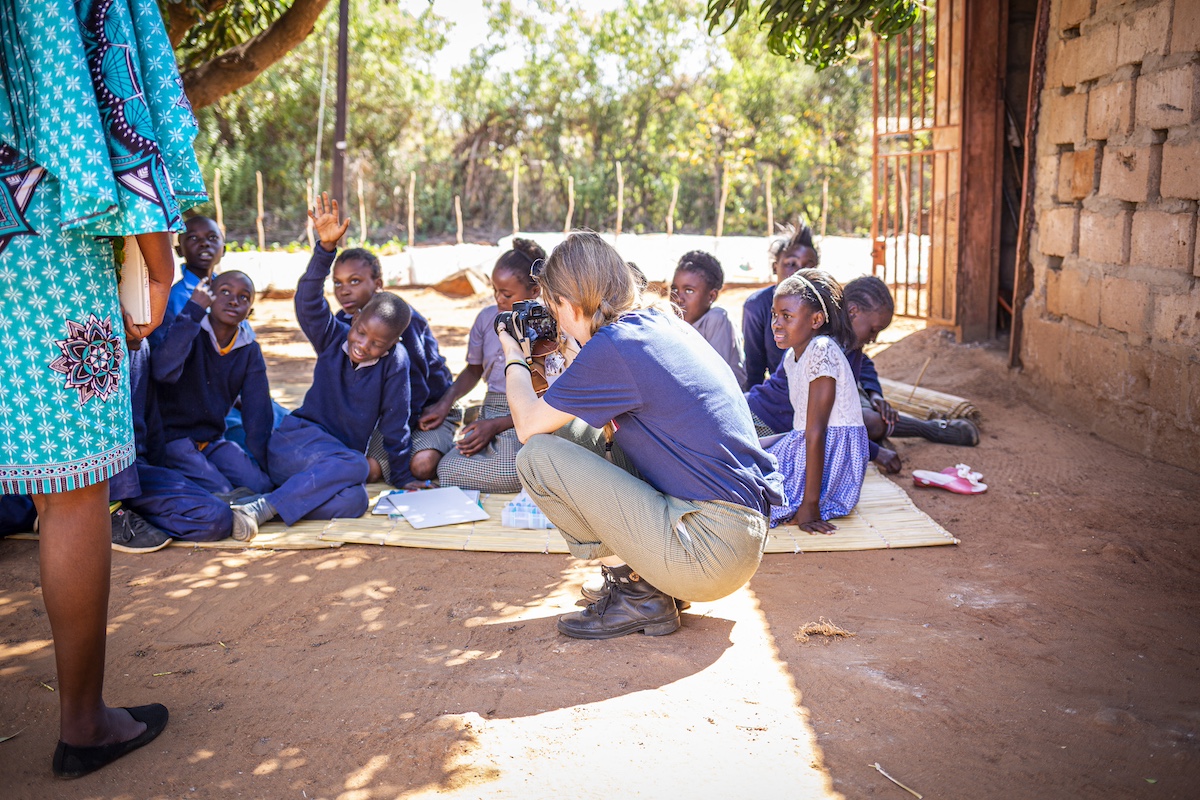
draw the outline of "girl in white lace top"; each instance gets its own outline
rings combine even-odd
[[[784,479],[785,504],[771,508],[771,525],[790,522],[811,533],[831,533],[837,528],[827,520],[848,514],[857,504],[869,457],[868,440],[854,377],[839,340],[850,336],[841,311],[841,287],[827,272],[812,269],[801,270],[781,283],[773,296],[772,329],[776,346],[787,351],[783,357],[793,411],[793,428],[767,449],[777,460]]]

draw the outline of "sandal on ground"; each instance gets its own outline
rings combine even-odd
[[[128,741],[92,747],[77,747],[59,741],[53,758],[52,767],[54,775],[59,778],[68,779],[79,778],[100,769],[127,754],[147,744],[158,736],[166,727],[169,715],[166,707],[159,703],[125,709],[134,720],[145,723],[146,728],[140,735]]]
[[[942,488],[955,493],[964,494],[979,494],[987,491],[987,485],[980,482],[982,474],[977,472],[973,472],[967,464],[960,464],[953,468],[948,468],[940,472],[936,472],[929,470],[914,470],[912,474],[914,482],[917,486]]]

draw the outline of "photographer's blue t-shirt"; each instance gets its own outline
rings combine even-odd
[[[731,502],[766,513],[781,501],[775,459],[760,449],[749,410],[729,366],[697,331],[655,309],[633,311],[597,331],[543,397],[550,406],[599,428],[612,420],[617,425],[615,440],[645,480],[662,493],[685,500]]]

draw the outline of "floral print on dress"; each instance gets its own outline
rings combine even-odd
[[[111,320],[107,317],[102,320],[91,314],[84,324],[67,319],[68,338],[54,342],[63,353],[49,365],[51,369],[66,376],[65,385],[67,389],[76,389],[79,393],[82,406],[94,397],[103,402],[118,391],[120,387],[123,351],[120,340],[113,335]]]

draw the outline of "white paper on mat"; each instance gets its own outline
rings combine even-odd
[[[410,493],[409,490],[399,489],[397,490],[384,490],[380,495],[375,505],[371,511],[371,515],[389,515],[402,516],[403,512],[396,508],[396,501],[400,500],[401,496]],[[459,488],[473,503],[480,504],[481,492],[477,490]],[[432,491],[430,490],[418,490],[422,491]]]
[[[385,500],[390,501],[395,513],[401,514],[416,529],[421,529],[489,519],[490,515],[474,500],[461,489],[457,487],[442,487],[444,488],[390,494],[385,498],[381,498],[381,503]]]

